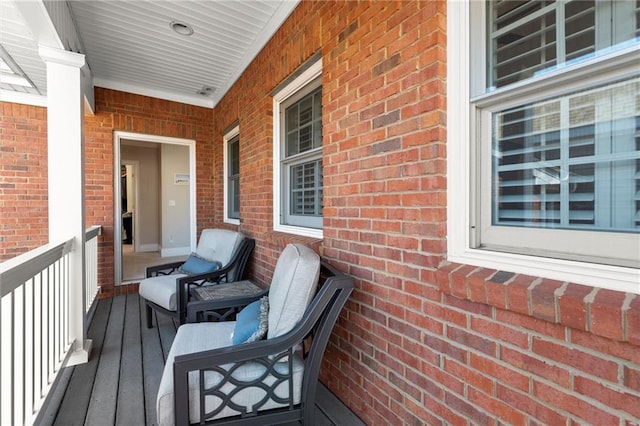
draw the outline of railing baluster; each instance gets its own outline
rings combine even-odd
[[[13,356],[12,352],[13,338],[13,311],[12,307],[13,291],[8,296],[4,297],[1,302],[2,332],[2,351],[0,355],[0,368],[2,371],[2,380],[0,380],[2,408],[1,409],[1,424],[13,424],[13,401],[11,397],[13,389]]]
[[[34,357],[30,332],[31,328],[31,316],[32,306],[29,302],[31,297],[34,278],[25,282],[23,288],[23,292],[21,300],[22,304],[23,356],[23,393],[22,397],[23,403],[22,417],[26,424],[31,417],[33,412],[32,395],[33,390],[31,386],[32,382],[33,367],[33,361]]]
[[[27,335],[26,330],[28,330],[27,325],[26,296],[27,298],[27,287],[30,280],[28,280],[22,288],[20,294],[21,316],[21,322],[20,326],[22,331],[22,372],[21,370],[22,375],[21,379],[22,385],[22,392],[21,397],[22,401],[21,406],[21,411],[20,415],[24,424],[27,417],[28,410],[27,403],[28,399],[27,397],[28,385],[27,387],[28,379],[28,371],[27,366],[29,362],[27,348]]]
[[[62,290],[66,284],[66,271],[67,267],[66,262],[66,255],[62,260],[59,285],[52,285],[54,313],[53,311],[54,335],[54,349],[52,367],[52,377],[49,384],[52,382],[57,370],[57,363],[62,361],[61,357],[60,357],[62,349],[62,342],[61,329],[64,321],[61,315],[60,306],[60,298]]]
[[[46,273],[40,273],[40,308],[41,308],[39,316],[40,343],[41,355],[42,355],[46,353],[46,330],[44,326],[44,318],[46,318],[45,308],[46,286],[47,278],[49,271],[47,267]],[[46,360],[41,356],[40,359],[40,378],[39,376],[40,381],[38,389],[40,393],[39,397],[42,398],[42,391],[44,384],[44,379],[46,372]]]
[[[41,271],[37,276],[34,282],[34,310],[33,314],[34,334],[34,352],[37,354],[42,354],[42,329],[41,325],[42,309],[42,290],[43,274]],[[41,398],[40,392],[42,384],[42,359],[39,355],[34,362],[34,392],[33,396],[35,405]]]
[[[14,324],[15,320],[14,303],[14,292],[11,293],[10,303],[11,321],[10,320],[11,332],[11,346],[9,349],[10,354],[9,359],[9,363],[11,370],[10,374],[11,378],[10,382],[11,384],[10,392],[13,393],[15,392],[15,354],[13,348],[15,344],[15,329]],[[11,404],[10,415],[11,423],[14,424],[15,420],[15,405]]]
[[[51,369],[51,361],[52,344],[51,340],[53,324],[52,325],[51,310],[52,312],[51,291],[50,286],[52,281],[55,281],[55,264],[49,268],[47,275],[45,297],[46,295],[46,317],[44,318],[43,327],[46,327],[45,339],[46,343],[46,351],[44,352],[46,359],[46,369],[43,386],[46,386],[49,380],[49,376]]]
[[[88,313],[96,297],[98,290],[98,237],[101,233],[101,226],[96,226],[89,229],[86,236],[86,278],[85,301],[85,313]]]
[[[38,359],[37,355],[39,352],[37,342],[38,331],[36,322],[37,320],[36,316],[39,309],[37,304],[38,298],[38,283],[41,273],[33,278],[32,282],[31,307],[32,305],[31,318],[31,331],[32,353],[32,366],[31,389],[31,404],[35,411],[37,402],[36,393],[38,384],[37,382],[39,373],[38,364]]]

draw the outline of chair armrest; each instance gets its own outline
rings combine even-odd
[[[203,369],[209,370],[217,366],[222,366],[227,370],[233,370],[232,364],[240,364],[249,361],[253,361],[265,358],[275,362],[281,361],[281,358],[289,354],[289,351],[293,351],[302,340],[292,339],[292,334],[280,336],[276,338],[263,340],[199,352],[176,356],[174,360],[174,374],[184,374],[193,371]],[[181,392],[176,381],[176,394]],[[282,355],[282,357],[274,357],[278,355]]]
[[[219,320],[223,320],[227,319],[228,315],[238,308],[244,307],[268,294],[268,289],[266,289],[257,294],[246,296],[241,296],[216,300],[208,300],[190,301],[187,305],[187,322],[198,322],[198,318],[200,314],[205,314],[210,311],[215,311],[223,309],[228,311],[222,315],[215,315]]]
[[[180,278],[179,280],[182,285],[190,284],[191,285],[196,285],[200,286],[206,283],[218,283],[226,281],[227,275],[234,265],[230,263],[221,268],[217,269],[213,271],[201,274],[195,274]]]
[[[169,275],[177,271],[178,268],[184,264],[184,261],[173,262],[159,265],[151,266],[146,268],[146,276],[147,278],[160,275]]]
[[[293,385],[293,357],[299,342],[294,341],[290,336],[281,336],[274,339],[264,340],[184,355],[176,356],[173,365],[174,393],[174,413],[176,417],[176,424],[189,424],[189,397],[200,398],[200,408],[204,408],[206,395],[213,395],[223,401],[211,412],[201,412],[199,418],[212,417],[227,407],[238,410],[233,401],[233,395],[240,392],[242,388],[258,388],[268,395],[252,407],[257,411],[264,404],[275,397],[278,387],[277,400],[279,404],[286,404],[292,409],[294,404]],[[207,386],[204,380],[198,380],[198,391],[194,392],[188,382],[196,377],[189,373],[195,371],[197,376],[203,377],[206,372],[217,374],[221,379],[212,388]],[[265,369],[257,378],[246,378],[241,374],[237,378],[233,373],[247,364],[258,364]],[[269,376],[278,377],[274,384],[264,384],[264,379]],[[226,384],[232,385],[232,390],[227,390]],[[259,421],[254,424],[268,424]],[[282,384],[289,382],[289,387]]]

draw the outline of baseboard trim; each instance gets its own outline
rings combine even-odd
[[[151,243],[153,244],[141,244],[139,247],[139,252],[155,252],[159,251],[159,244],[155,243]]]
[[[162,248],[160,251],[161,258],[162,257],[185,256],[190,254],[190,249],[187,245],[187,247],[166,248]]]

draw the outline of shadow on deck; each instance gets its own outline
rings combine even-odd
[[[156,425],[156,397],[165,361],[178,327],[172,319],[162,315],[157,316],[158,326],[147,330],[144,319],[144,304],[137,294],[99,300],[87,336],[94,341],[89,363],[67,368],[61,374],[48,406],[43,413],[40,425],[124,425],[128,426],[147,425]],[[319,382],[316,404],[316,425],[364,425],[361,421]]]

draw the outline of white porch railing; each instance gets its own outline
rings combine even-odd
[[[101,235],[101,226],[97,225],[88,229],[86,233],[85,253],[86,257],[85,273],[86,277],[85,286],[85,314],[88,314],[98,293],[98,236]]]
[[[32,424],[46,399],[52,385],[69,356],[73,341],[69,331],[70,305],[70,292],[79,288],[84,294],[84,314],[88,313],[90,305],[97,293],[97,237],[101,227],[93,227],[86,234],[87,283],[85,288],[70,282],[70,254],[73,249],[73,240],[54,245],[48,244],[0,264],[0,425],[19,425]]]

